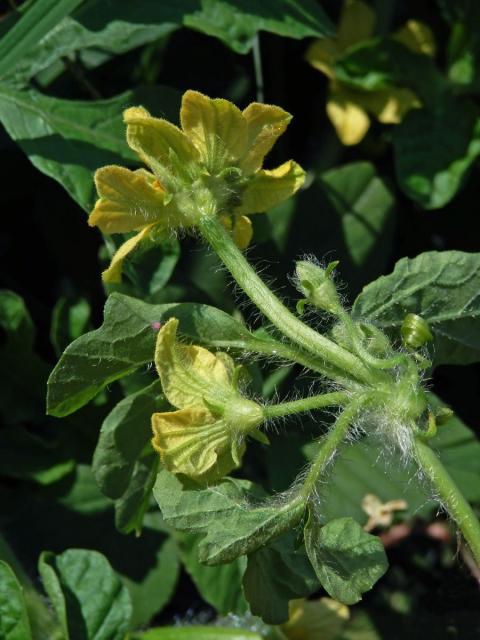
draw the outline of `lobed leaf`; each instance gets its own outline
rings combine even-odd
[[[78,549],[70,549],[58,555],[46,551],[40,556],[39,569],[43,583],[60,621],[66,640],[123,640],[130,624],[132,607],[127,587],[123,585],[119,577],[115,574],[106,558],[98,552]]]
[[[178,478],[163,470],[158,476],[154,489],[154,496],[158,503],[166,522],[176,528],[190,532],[206,534],[198,546],[198,553],[200,562],[213,565],[229,562],[242,555],[248,554],[295,526],[303,515],[304,505],[293,502],[281,506],[251,506],[247,501],[248,497],[254,495],[255,488],[250,482],[232,479],[227,479],[216,485],[202,489],[197,487],[184,488]]]
[[[478,361],[480,356],[480,254],[451,251],[438,252],[426,252],[412,259],[404,258],[397,263],[392,274],[382,277],[365,287],[354,303],[353,316],[370,322],[394,336],[399,337],[399,329],[407,312],[422,316],[429,324],[434,336],[434,364],[467,364]]]
[[[48,384],[47,405],[48,413],[59,417],[67,415],[84,405],[108,384],[153,361],[158,323],[175,316],[180,322],[180,332],[185,338],[211,346],[224,349],[230,347],[247,349],[257,341],[242,324],[227,314],[207,305],[188,303],[153,305],[115,292],[107,300],[104,313],[104,321],[101,327],[78,338],[65,351],[50,376]]]
[[[362,594],[372,588],[375,583],[386,571],[388,567],[388,562],[380,539],[370,534],[366,533],[358,523],[349,517],[332,520],[322,527],[312,515],[305,528],[305,539],[306,551],[318,578],[321,584],[331,597],[345,604],[354,604],[362,599]]]

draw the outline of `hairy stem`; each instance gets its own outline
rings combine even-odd
[[[301,496],[305,501],[309,497],[314,490],[319,478],[324,472],[338,448],[344,440],[359,410],[367,403],[370,397],[367,393],[353,400],[350,403],[339,416],[327,435],[323,439],[317,455],[309,471],[301,491]]]
[[[449,514],[456,523],[469,546],[476,563],[480,568],[480,523],[468,502],[437,456],[431,448],[420,439],[416,437],[415,444],[415,453],[416,459],[423,473],[429,480]]]
[[[228,233],[216,217],[204,216],[199,220],[198,227],[203,236],[220,258],[238,284],[263,314],[288,338],[293,342],[298,344],[305,350],[321,358],[327,363],[346,372],[351,377],[367,384],[374,384],[378,378],[370,368],[366,367],[359,358],[306,325],[287,309],[260,278],[236,246]]]
[[[341,392],[333,392],[300,399],[271,405],[267,405],[263,408],[264,414],[267,419],[306,412],[311,410],[323,408],[329,406],[336,406],[345,404],[349,399],[349,394]]]

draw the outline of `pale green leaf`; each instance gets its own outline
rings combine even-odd
[[[178,626],[153,628],[147,631],[134,633],[129,640],[262,640],[263,636],[253,632],[236,628],[212,627],[191,625],[183,627]]]

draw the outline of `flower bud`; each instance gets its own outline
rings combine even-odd
[[[325,270],[312,262],[304,261],[296,262],[296,275],[299,291],[305,295],[305,299],[301,300],[297,303],[297,311],[302,314],[304,307],[307,303],[332,314],[337,315],[342,309],[339,297],[335,286],[331,277],[332,272],[338,264],[338,261],[330,262]]]
[[[428,342],[433,341],[433,337],[428,324],[421,316],[409,312],[405,317],[400,330],[403,342],[406,346],[415,349],[421,348]]]

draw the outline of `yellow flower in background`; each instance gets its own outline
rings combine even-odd
[[[309,601],[302,599],[289,601],[289,621],[277,628],[280,638],[287,640],[336,640],[342,634],[350,618],[350,613],[347,606],[326,596],[317,600]]]
[[[327,100],[327,114],[335,129],[343,145],[356,145],[365,137],[370,125],[370,114],[385,124],[398,124],[410,109],[421,106],[417,97],[410,89],[392,87],[388,89],[369,91],[353,88],[335,78],[335,64],[350,48],[374,35],[375,14],[369,5],[359,0],[345,0],[341,14],[336,37],[323,39],[314,42],[307,51],[306,58],[309,63],[329,78],[329,96]],[[436,51],[432,32],[427,25],[411,19],[399,30],[390,36],[416,53],[433,56]]]
[[[176,228],[193,228],[201,216],[218,215],[241,249],[247,247],[252,237],[252,229],[249,214],[263,212],[293,195],[303,183],[305,174],[301,167],[291,160],[272,170],[262,169],[264,158],[291,121],[291,115],[277,106],[252,103],[241,112],[233,103],[223,99],[212,99],[196,91],[188,91],[183,95],[180,115],[181,129],[163,119],[152,117],[144,107],[129,108],[123,113],[127,128],[127,142],[149,169],[133,171],[117,166],[103,167],[96,172],[95,181],[99,197],[88,223],[107,234],[137,232],[119,248],[103,277],[106,282],[118,282],[121,277],[123,260],[141,243],[154,235],[161,238]]]
[[[171,473],[182,474],[201,482],[214,482],[239,466],[245,449],[245,436],[250,435],[264,441],[265,437],[256,429],[264,420],[262,408],[254,402],[242,396],[235,387],[235,367],[232,359],[225,353],[214,354],[200,346],[182,344],[177,341],[178,320],[172,317],[160,330],[157,340],[155,361],[166,399],[178,410],[169,412],[156,413],[152,415],[153,446],[159,453],[163,464]]]

